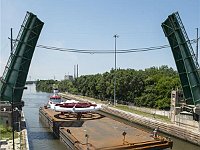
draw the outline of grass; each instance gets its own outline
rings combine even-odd
[[[152,114],[136,110],[130,108],[126,105],[117,104],[119,105],[115,106],[115,108],[123,110],[129,112],[140,115],[147,117],[152,118],[166,122],[170,122],[170,119],[166,116],[159,115],[155,114]]]
[[[79,96],[82,98],[90,100],[95,102],[98,103],[108,104],[108,101],[103,101],[99,99],[89,97],[85,96]]]
[[[8,128],[4,127],[1,123],[0,125],[0,140],[8,139],[9,140],[13,139],[12,134],[12,128],[10,127],[6,127]],[[15,138],[19,138],[17,137],[19,136],[17,132],[15,132],[14,135]]]

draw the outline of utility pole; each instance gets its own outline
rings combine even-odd
[[[198,67],[198,28],[196,28],[197,30],[197,37],[196,50],[196,55],[197,65]]]
[[[119,36],[116,34],[113,36],[115,39],[114,45],[115,49],[115,62],[114,60],[115,64],[114,79],[114,106],[118,105],[117,104],[116,97],[116,63],[117,59],[116,61],[117,57],[117,53],[116,55],[117,51],[116,53],[117,45],[117,44],[116,40]]]
[[[11,48],[11,56],[13,52],[13,42],[12,35],[13,37],[12,27],[11,30],[11,36],[10,40]]]
[[[12,105],[11,103],[12,111],[12,137],[13,139],[12,138],[13,146],[13,150],[15,150],[14,134],[14,110],[13,112],[14,106],[14,100],[13,96],[14,92],[14,83],[12,86],[12,95],[11,99],[12,103],[11,101]],[[10,40],[11,44],[11,57],[13,54],[13,40],[12,27],[11,29],[11,36]]]

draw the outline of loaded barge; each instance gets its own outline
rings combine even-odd
[[[81,118],[78,119],[77,113],[60,113],[46,107],[40,107],[39,112],[39,117],[43,124],[49,128],[54,135],[58,138],[66,145],[67,149],[76,150],[112,150],[135,149],[139,150],[140,149],[161,149],[172,148],[173,143],[170,139],[159,136],[156,133],[152,134],[137,128],[132,127],[121,122],[114,120],[109,117],[102,114],[101,111],[85,113],[83,113]]]

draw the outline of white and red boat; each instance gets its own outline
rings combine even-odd
[[[78,113],[91,112],[96,111],[101,109],[101,104],[93,104],[89,102],[65,102],[67,103],[63,102],[65,103],[55,104],[54,109],[55,111],[62,112],[67,112]]]
[[[53,109],[55,108],[53,107],[57,104],[59,104],[63,102],[61,98],[62,97],[57,94],[59,93],[58,89],[54,89],[53,92],[54,94],[51,96],[50,97],[49,102],[48,100],[47,107]]]

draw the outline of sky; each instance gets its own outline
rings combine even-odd
[[[169,44],[167,39],[164,34],[160,24],[171,14],[178,11],[190,40],[196,38],[196,28],[200,28],[200,0],[111,0],[26,0],[0,0],[0,12],[1,22],[0,27],[1,31],[0,44],[0,75],[1,77],[10,54],[10,42],[8,38],[10,35],[10,28],[13,28],[13,38],[16,38],[27,11],[34,13],[38,18],[44,22],[44,25],[38,41],[36,45],[43,45],[64,48],[84,49],[95,50],[114,50],[114,34],[120,35],[116,40],[116,49],[125,49],[140,48],[165,45]],[[74,65],[79,65],[79,76],[84,75],[108,72],[114,67],[114,54],[84,54],[56,51],[49,50],[36,47],[32,60],[27,80],[48,79],[64,80],[64,75],[74,75]],[[176,69],[175,64],[170,47],[162,50],[135,53],[121,54],[117,54],[117,68],[125,69],[130,68],[138,70],[148,68],[153,66],[158,67],[162,65],[167,65],[172,68]],[[192,45],[195,51],[196,44]]]

